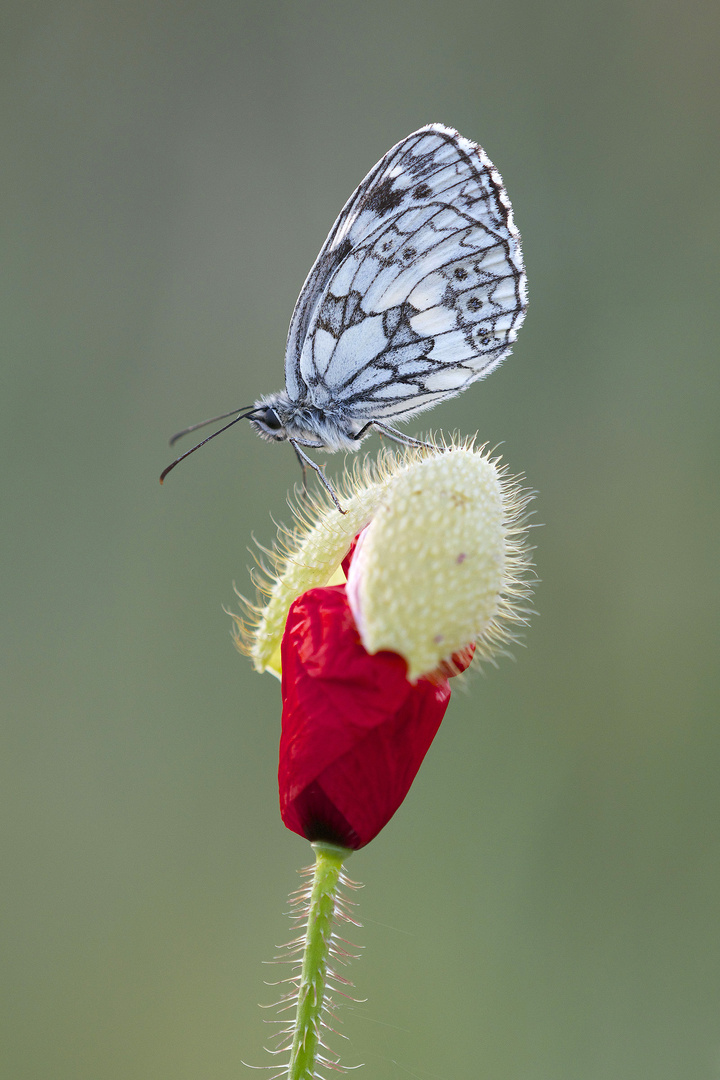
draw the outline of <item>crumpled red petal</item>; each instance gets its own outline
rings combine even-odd
[[[447,678],[441,676],[411,684],[406,677],[406,663],[398,654],[383,652],[370,656],[362,646],[342,585],[309,590],[294,602],[289,613],[282,645],[282,683],[283,713],[279,773],[281,815],[287,827],[310,840],[323,840],[358,849],[374,838],[400,806],[439,727],[451,696]],[[469,663],[470,655],[458,659],[455,671]]]

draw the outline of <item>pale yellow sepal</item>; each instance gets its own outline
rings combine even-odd
[[[235,641],[241,651],[249,655],[257,671],[269,670],[279,678],[281,673],[280,647],[290,606],[297,597],[311,588],[335,584],[334,575],[338,574],[337,583],[345,581],[341,564],[355,537],[369,521],[378,506],[388,481],[400,465],[394,454],[384,453],[375,468],[362,461],[345,475],[338,487],[345,514],[340,514],[334,505],[324,501],[322,494],[290,506],[297,522],[295,529],[279,528],[277,545],[272,549],[262,549],[270,564],[260,563],[261,578],[257,582],[259,603],[253,604],[241,597],[245,611],[243,616],[232,615],[236,625]]]
[[[339,492],[345,515],[319,500],[292,508],[299,525],[292,531],[280,530],[281,547],[264,552],[272,561],[260,586],[260,604],[245,603],[245,619],[235,616],[238,646],[251,657],[257,670],[280,675],[280,647],[290,604],[308,589],[344,581],[340,565],[356,535],[365,529],[351,567],[348,595],[363,643],[370,653],[388,649],[405,657],[411,680],[430,674],[468,643],[475,642],[478,657],[490,657],[500,643],[512,637],[510,623],[527,621],[517,601],[530,593],[523,573],[528,569],[524,515],[529,497],[486,453],[466,443],[381,454],[376,465],[360,464],[344,476]]]
[[[348,597],[364,646],[371,655],[385,649],[402,655],[408,663],[408,678],[412,681],[430,672],[470,642],[482,642],[499,614],[508,574],[508,529],[507,492],[497,466],[479,451],[454,449],[428,457],[395,477],[358,544],[349,573]]]

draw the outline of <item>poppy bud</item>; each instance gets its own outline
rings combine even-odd
[[[281,816],[287,827],[313,841],[322,840],[355,849],[364,846],[381,830],[403,801],[442,720],[450,698],[448,679],[408,681],[406,661],[392,651],[369,655],[362,644],[346,596],[344,585],[307,591],[291,605],[282,647],[282,686],[283,708],[279,774]]]
[[[253,610],[255,626],[241,626],[242,644],[260,670],[282,671],[283,714],[279,774],[281,813],[286,826],[312,841],[324,841],[351,849],[367,845],[401,805],[443,717],[450,698],[449,677],[467,668],[475,651],[487,658],[509,634],[508,623],[526,621],[514,601],[528,592],[523,573],[528,568],[523,515],[529,497],[484,453],[466,445],[409,452],[399,460],[386,454],[378,469],[349,477],[344,495],[345,515],[328,507],[299,534],[285,534],[287,551],[271,554],[278,573],[268,581],[266,603]]]

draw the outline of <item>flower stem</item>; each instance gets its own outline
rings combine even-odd
[[[328,958],[330,954],[332,929],[337,897],[337,890],[342,871],[342,862],[352,853],[348,849],[322,842],[312,844],[316,854],[316,861],[308,910],[306,933],[293,1037],[287,1076],[289,1080],[312,1080],[315,1074],[322,1023],[322,1015],[328,972]]]

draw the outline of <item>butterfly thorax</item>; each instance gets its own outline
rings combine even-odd
[[[293,401],[285,390],[274,394],[264,396],[255,403],[250,422],[261,437],[269,441],[284,441],[295,440],[302,445],[334,451],[345,450],[357,450],[361,440],[356,437],[365,425],[362,420],[353,419],[342,413],[321,409],[306,402]]]

